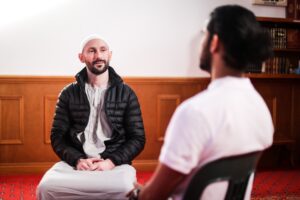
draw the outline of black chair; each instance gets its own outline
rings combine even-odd
[[[249,179],[251,174],[255,172],[256,166],[261,155],[261,151],[258,151],[245,154],[234,156],[222,158],[211,162],[200,168],[192,178],[190,182],[184,195],[184,200],[199,200],[204,190],[209,184],[221,181],[228,181],[228,186],[224,200],[243,200],[245,195]]]

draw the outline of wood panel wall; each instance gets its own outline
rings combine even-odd
[[[289,78],[253,78],[252,81],[257,90],[263,97],[271,113],[275,130],[272,148],[269,150],[273,150],[273,162],[269,157],[269,161],[264,164],[269,168],[280,167],[284,167],[288,166],[295,167],[300,163],[300,98],[300,76]]]
[[[0,173],[22,173],[43,172],[51,166],[55,162],[59,160],[52,150],[50,142],[50,133],[57,97],[62,88],[75,80],[71,77],[31,77],[1,76],[0,82]],[[205,88],[209,82],[208,78],[201,79],[173,78],[124,78],[125,82],[133,88],[137,94],[140,102],[144,122],[147,141],[144,151],[135,159],[134,164],[139,170],[153,170],[156,165],[161,146],[163,142],[164,133],[171,116],[176,108],[181,102],[197,93]]]
[[[48,169],[51,165],[59,160],[52,150],[50,142],[50,131],[55,107],[58,94],[64,86],[74,81],[73,77],[50,77],[0,76],[0,174],[17,173],[41,173]],[[156,164],[163,141],[165,131],[169,121],[175,109],[181,102],[206,88],[209,83],[209,78],[124,78],[125,82],[135,90],[140,101],[147,139],[145,149],[134,161],[134,165],[139,170],[153,170]],[[300,144],[300,79],[260,79],[252,79],[255,86],[265,99],[271,111],[276,129],[276,137],[285,137],[294,139]],[[300,157],[300,150],[295,150],[297,156]]]

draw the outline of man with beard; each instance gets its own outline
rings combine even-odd
[[[248,64],[260,64],[272,54],[272,47],[270,37],[262,28],[251,11],[236,5],[228,5],[216,8],[211,14],[202,39],[202,52],[200,58],[200,68],[211,73],[211,82],[207,89],[184,102],[176,110],[167,129],[163,146],[159,158],[159,163],[152,177],[143,187],[137,184],[135,189],[129,195],[131,199],[150,200],[164,200],[171,196],[175,200],[182,199],[187,185],[196,171],[208,162],[221,158],[265,149],[272,144],[274,130],[270,113],[265,103],[248,78],[243,77],[243,71]],[[221,182],[209,186],[200,199],[218,200],[224,199],[227,183]],[[246,192],[245,199],[250,199],[251,188],[253,179],[252,175]]]
[[[136,94],[128,85],[124,84],[121,78],[109,64],[112,54],[107,43],[97,35],[91,35],[82,42],[82,51],[79,55],[80,61],[86,65],[76,76],[76,81],[63,89],[59,96],[56,108],[51,134],[51,144],[53,149],[62,161],[58,162],[50,169],[46,173],[39,184],[37,191],[37,198],[41,200],[62,199],[126,199],[126,195],[134,186],[133,184],[136,180],[136,170],[130,165],[132,160],[144,149],[145,140],[144,127],[139,103]]]

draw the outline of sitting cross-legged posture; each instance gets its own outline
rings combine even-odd
[[[133,184],[136,180],[136,171],[131,165],[132,160],[143,150],[145,143],[145,136],[143,122],[139,103],[135,92],[127,85],[123,81],[120,77],[109,64],[112,54],[107,43],[97,35],[91,35],[82,41],[82,52],[78,54],[80,61],[86,65],[76,76],[76,82],[67,85],[61,92],[58,99],[51,134],[51,143],[54,150],[61,160],[45,173],[37,188],[37,198],[40,200],[63,199],[126,199],[126,195],[134,186]]]
[[[211,14],[202,39],[202,50],[200,58],[200,68],[207,71],[211,74],[211,81],[207,89],[184,102],[176,110],[167,129],[163,146],[159,158],[159,163],[152,177],[143,187],[138,185],[129,195],[131,199],[152,200],[164,200],[171,196],[174,200],[183,198],[187,185],[197,170],[209,162],[225,157],[263,150],[272,144],[274,130],[271,116],[266,104],[263,99],[253,86],[249,78],[243,77],[243,71],[247,65],[261,65],[263,61],[272,55],[272,44],[269,34],[260,26],[252,12],[240,6],[234,5],[227,5],[216,8]],[[216,200],[224,199],[227,182],[220,182],[207,187],[201,199]],[[250,194],[253,178],[252,174],[247,190],[245,199],[250,199]]]

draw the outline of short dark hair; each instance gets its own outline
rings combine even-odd
[[[265,60],[273,55],[272,44],[271,40],[270,35],[267,30],[262,27],[256,20],[255,15],[249,10],[240,6],[236,5],[226,5],[215,8],[210,15],[210,20],[207,26],[207,29],[210,35],[209,41],[214,34],[218,35],[219,39],[222,44],[224,48],[224,53],[223,58],[225,62],[228,66],[237,70],[243,71],[248,65],[261,65]]]

